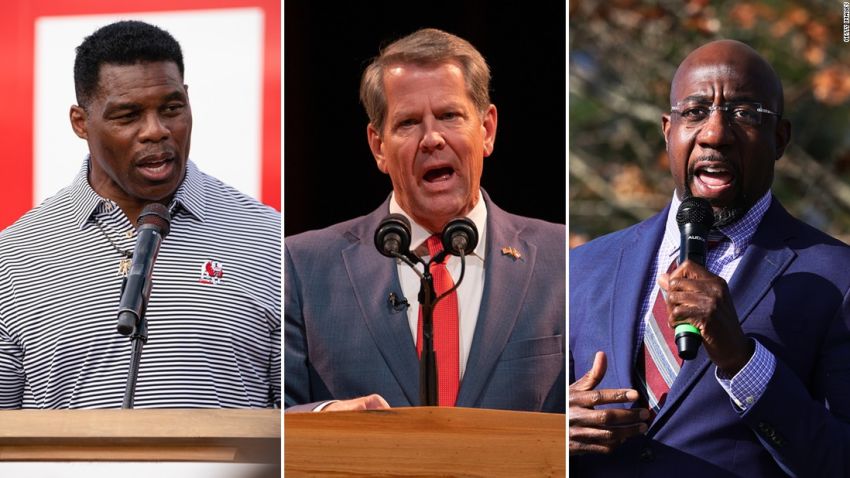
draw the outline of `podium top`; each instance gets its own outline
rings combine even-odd
[[[414,407],[354,412],[294,413],[285,415],[285,474],[295,476],[318,476],[342,474],[362,476],[564,476],[566,466],[566,418],[564,414],[557,414],[464,408],[428,407]]]
[[[281,411],[274,409],[138,409],[134,410],[28,410],[0,411],[0,460],[103,461],[146,460],[169,461],[221,461],[271,463],[280,463]]]

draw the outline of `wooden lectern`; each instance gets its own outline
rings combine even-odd
[[[399,476],[552,477],[565,476],[566,460],[566,415],[464,408],[418,407],[371,411],[285,414],[284,471],[287,478],[303,476]]]
[[[190,461],[280,464],[281,410],[263,409],[224,410],[220,409],[137,409],[133,410],[34,410],[0,411],[0,461]]]

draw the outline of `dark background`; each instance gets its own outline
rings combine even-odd
[[[489,2],[481,0],[446,2],[337,2],[286,0],[284,4],[284,235],[319,228],[372,212],[391,192],[390,177],[378,171],[365,138],[368,119],[358,99],[360,74],[381,47],[421,27],[436,27],[467,39],[483,54],[491,69],[491,100],[498,108],[498,126],[494,154],[485,159],[482,185],[500,207],[512,213],[565,223],[566,136],[566,2],[524,1]]]

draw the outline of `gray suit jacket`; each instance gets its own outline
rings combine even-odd
[[[285,238],[285,406],[290,410],[312,408],[316,402],[333,399],[347,399],[374,393],[382,395],[393,407],[419,405],[418,361],[405,310],[397,311],[388,303],[389,293],[402,294],[395,261],[379,254],[372,240],[376,227],[389,211],[388,201],[371,214],[323,229]],[[509,214],[495,206],[483,192],[488,211],[484,293],[465,373],[458,395],[457,406],[565,413],[565,260],[566,242],[564,226]],[[515,247],[523,256],[518,260],[500,251],[505,246]]]

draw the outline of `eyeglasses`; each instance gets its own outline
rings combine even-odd
[[[700,126],[706,122],[710,116],[712,112],[716,110],[724,113],[724,118],[730,123],[747,127],[761,125],[763,114],[768,114],[780,117],[780,114],[762,107],[761,103],[743,102],[728,103],[723,105],[712,105],[705,103],[690,101],[692,102],[681,102],[671,108],[671,112],[678,114],[685,125],[691,127]]]

